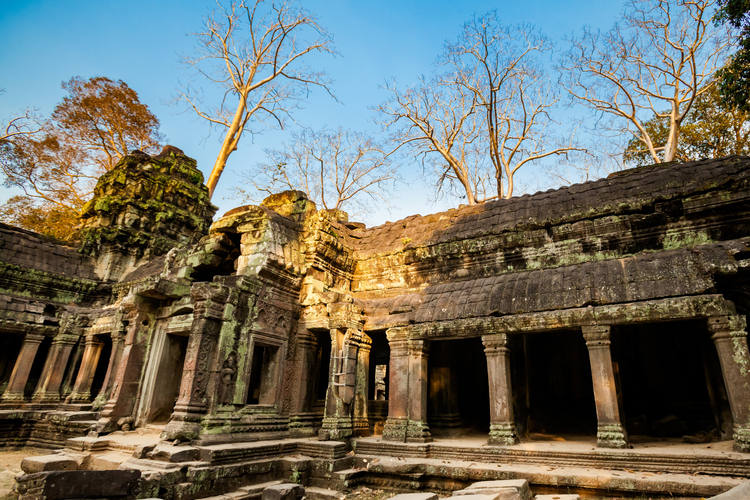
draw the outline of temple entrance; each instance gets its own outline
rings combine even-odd
[[[99,339],[102,343],[101,352],[97,364],[90,390],[91,398],[92,402],[97,397],[102,388],[112,352],[112,345],[111,338],[107,335],[99,336]]]
[[[732,421],[717,355],[704,321],[696,320],[668,323],[621,326],[613,327],[612,344],[613,360],[619,368],[621,384],[623,422],[631,440],[636,442],[658,438],[678,438],[688,442],[705,442],[721,439],[731,439]]]
[[[487,365],[481,338],[430,342],[428,385],[428,421],[431,433],[437,437],[476,434],[486,436],[489,431],[489,394]]]
[[[149,423],[166,423],[170,417],[178,397],[189,336],[159,332],[155,336],[149,363],[144,381],[139,413],[138,425],[143,425]]]
[[[515,402],[515,411],[519,434],[531,439],[553,439],[563,436],[595,436],[597,423],[592,381],[587,349],[582,335],[576,331],[558,331],[552,332],[525,334],[511,337],[511,377]]]
[[[7,386],[23,343],[24,336],[10,333],[0,333],[0,394],[1,396]]]
[[[378,435],[382,434],[383,427],[387,418],[388,410],[388,388],[390,349],[385,331],[367,332],[372,340],[369,363],[368,392],[368,416],[372,433]]]

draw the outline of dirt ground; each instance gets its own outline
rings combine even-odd
[[[23,459],[28,456],[44,454],[49,453],[49,450],[43,450],[32,448],[23,448],[15,450],[8,450],[0,449],[0,500],[15,498],[15,496],[11,496],[12,489],[15,483],[15,476],[22,472],[20,466]]]

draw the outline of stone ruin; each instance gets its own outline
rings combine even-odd
[[[309,497],[331,498],[355,486],[451,492],[479,480],[527,479],[536,488],[702,496],[718,494],[750,477],[750,371],[745,317],[750,309],[750,157],[642,167],[620,172],[601,180],[367,228],[340,211],[320,210],[299,191],[287,191],[230,211],[211,224],[214,212],[196,162],[169,146],[158,157],[135,152],[102,177],[84,213],[81,249],[72,249],[22,229],[0,224],[0,446],[56,448],[53,454],[27,458],[16,488],[21,498],[168,498],[253,498],[274,481],[303,483]]]

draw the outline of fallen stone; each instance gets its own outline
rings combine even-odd
[[[40,472],[61,470],[62,471],[77,470],[79,465],[77,461],[72,458],[65,455],[57,454],[46,455],[27,457],[22,460],[21,469],[28,474]]]
[[[426,492],[421,493],[417,493],[399,494],[392,497],[388,500],[438,500],[438,495],[434,493]]]
[[[262,500],[296,500],[300,499],[304,496],[305,492],[304,488],[300,485],[295,483],[280,483],[282,484],[273,485],[264,489],[262,493]]]
[[[536,495],[534,500],[580,500],[580,496],[577,494],[546,494],[542,495]]]
[[[725,492],[712,497],[708,500],[745,500],[750,498],[750,481],[741,484]]]
[[[523,479],[505,480],[483,481],[474,483],[462,490],[454,491],[452,496],[461,496],[463,500],[471,500],[466,497],[477,495],[490,496],[495,500],[532,500],[532,495],[527,480]]]
[[[463,493],[459,495],[462,500],[517,500],[518,496],[517,492],[514,490],[508,489],[504,491],[489,492],[485,493],[478,493],[474,494],[470,493]]]

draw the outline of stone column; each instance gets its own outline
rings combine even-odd
[[[210,365],[210,361],[215,358],[214,353],[222,323],[225,305],[229,289],[216,283],[195,283],[190,290],[194,301],[194,317],[187,348],[178,398],[171,417],[162,435],[163,439],[193,440],[199,436],[201,427],[200,421],[207,412],[209,405],[207,388],[211,370],[215,368]]]
[[[407,435],[408,369],[408,342],[404,330],[400,328],[392,328],[386,332],[390,350],[389,369],[388,413],[383,432],[383,440],[396,441],[406,441]]]
[[[361,332],[348,327],[345,334],[343,328],[332,328],[331,333],[332,348],[331,353],[331,374],[326,395],[325,411],[319,436],[326,439],[333,439],[337,440],[349,438],[354,432],[353,422],[355,401],[357,393],[357,374],[358,368]]]
[[[489,444],[511,445],[519,443],[514,416],[511,381],[510,352],[508,345],[508,334],[500,334],[486,335],[482,337],[487,363],[490,404],[490,427]]]
[[[101,407],[106,403],[112,390],[114,380],[120,360],[122,355],[125,331],[113,334],[111,338],[111,352],[107,368],[101,388],[94,402],[94,408]]]
[[[72,403],[83,403],[90,402],[92,398],[90,391],[103,347],[103,343],[94,336],[91,335],[86,337],[85,342],[84,349],[79,370],[73,388],[74,389],[67,400]]]
[[[13,369],[6,389],[2,395],[1,402],[19,402],[24,401],[24,390],[28,380],[32,365],[37,353],[39,346],[44,338],[44,334],[26,333],[23,343]]]
[[[78,339],[78,336],[73,334],[58,334],[53,341],[51,346],[37,387],[32,397],[32,401],[45,403],[50,402],[59,402],[61,399],[60,391],[63,380],[64,373],[74,346]]]
[[[718,354],[733,419],[733,436],[735,449],[745,452],[750,452],[750,354],[748,350],[746,323],[746,317],[739,315],[708,317],[708,328],[711,333]]]
[[[429,344],[426,340],[408,340],[408,418],[407,441],[424,442],[432,441],[427,420],[428,386],[428,366]]]
[[[369,434],[368,399],[369,367],[369,361],[372,344],[372,340],[369,336],[362,332],[358,332],[356,339],[357,347],[357,362],[355,384],[355,392],[353,404],[353,415],[352,419],[353,429],[353,433],[356,437]]]
[[[611,353],[611,327],[607,325],[588,325],[581,328],[588,349],[597,416],[597,446],[609,448],[628,448],[627,435],[621,421],[621,411],[619,406],[617,381],[615,377]]]
[[[315,435],[316,415],[311,410],[312,397],[315,357],[318,345],[317,336],[306,327],[297,332],[295,343],[295,351],[293,371],[292,395],[290,409],[290,430],[293,436],[311,436]]]

